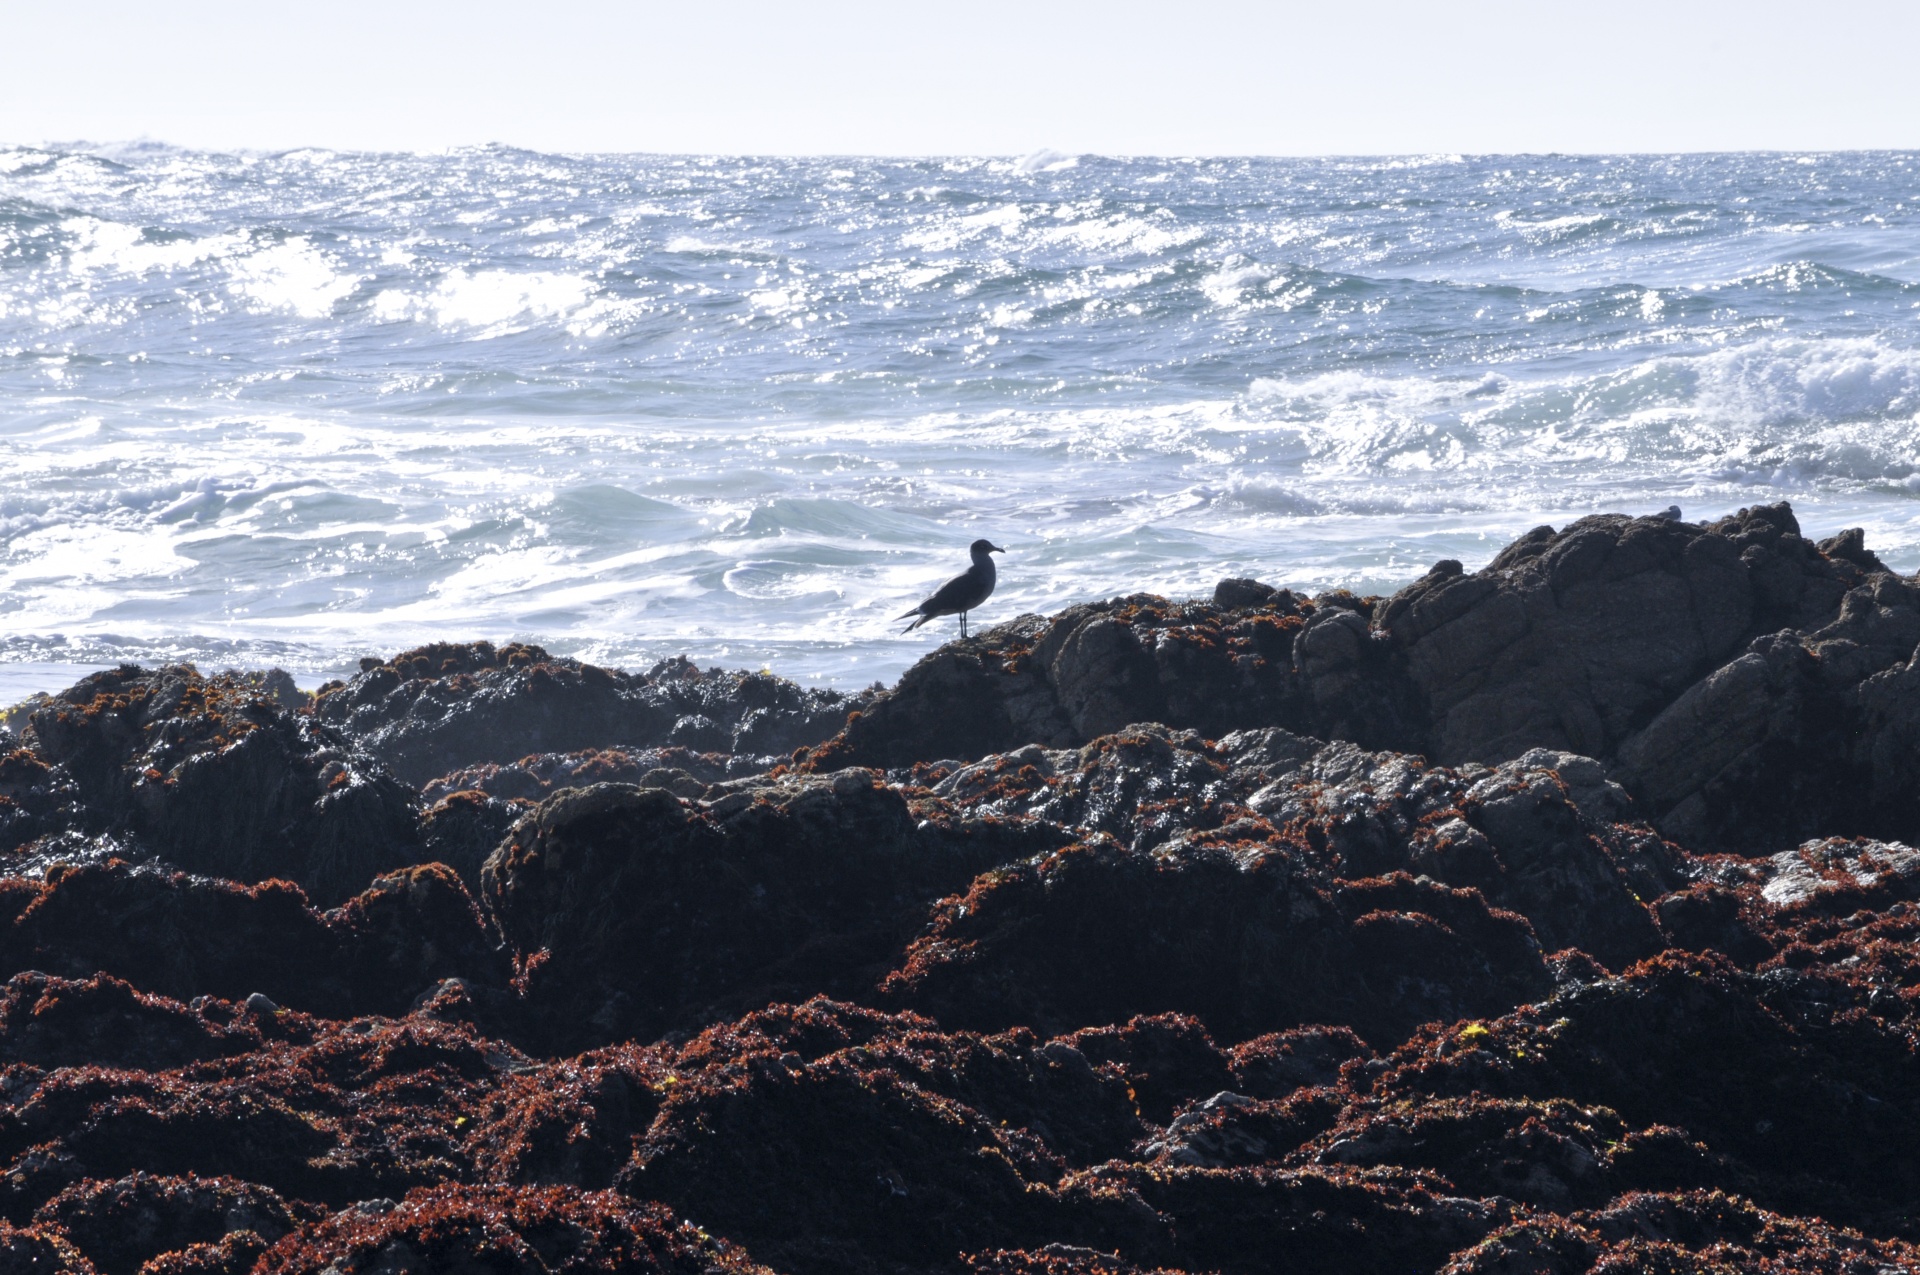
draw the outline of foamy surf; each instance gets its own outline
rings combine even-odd
[[[1443,556],[1478,563],[1521,530],[1603,509],[1707,516],[1788,498],[1813,534],[1859,524],[1889,564],[1920,567],[1920,227],[1913,156],[1341,161],[1127,161],[1039,152],[1021,161],[789,161],[545,156],[494,148],[427,157],[299,152],[243,157],[132,147],[0,152],[0,663],[33,683],[120,660],[285,665],[309,680],[353,671],[361,656],[443,637],[517,638],[620,665],[679,654],[849,685],[890,679],[927,648],[928,633],[900,637],[889,619],[964,564],[964,545],[983,534],[1010,549],[986,621],[1121,592],[1198,593],[1242,573],[1303,589],[1392,589]]]

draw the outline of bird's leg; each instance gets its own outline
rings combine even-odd
[[[963,640],[967,637],[967,612],[963,611],[960,615],[960,635]]]

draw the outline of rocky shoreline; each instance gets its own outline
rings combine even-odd
[[[1920,582],[1888,572],[1853,531],[1814,543],[1782,504],[1703,524],[1604,515],[1523,536],[1478,573],[1444,561],[1393,597],[1305,596],[1240,579],[1187,603],[1142,594],[1014,620],[932,652],[892,687],[848,696],[675,660],[639,676],[484,641],[410,650],[306,695],[286,677],[123,667],[22,707],[0,738],[0,1272],[726,1271],[1119,1275],[1152,1272],[1894,1272],[1920,1261],[1920,655]]]

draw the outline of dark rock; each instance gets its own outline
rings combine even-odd
[[[1228,609],[1235,609],[1266,604],[1282,591],[1274,587],[1249,578],[1228,578],[1217,583],[1211,597],[1215,606]]]
[[[244,1021],[214,1022],[176,1001],[137,991],[129,984],[101,974],[80,982],[32,971],[13,975],[0,999],[0,1057],[45,1068],[87,1065],[168,1068],[199,1061],[248,1053],[263,1047],[262,1035]]]
[[[1427,1029],[1399,1049],[1371,1090],[1382,1101],[1419,1097],[1566,1098],[1583,1106],[1606,1106],[1632,1125],[1682,1128],[1731,1166],[1717,1175],[1766,1206],[1846,1222],[1908,1218],[1920,1173],[1905,1149],[1920,1126],[1920,1083],[1905,1035],[1872,1017],[1850,1013],[1832,985],[1803,976],[1756,978],[1713,960],[1670,953],[1619,978],[1588,984],[1486,1025]]]
[[[471,898],[449,870],[434,864],[384,876],[340,910],[316,912],[299,889],[282,881],[246,886],[112,863],[77,868],[55,867],[43,882],[19,882],[17,913],[0,927],[0,974],[41,969],[59,977],[47,984],[15,981],[21,995],[56,992],[48,1007],[62,1007],[50,1023],[64,1022],[71,996],[84,994],[85,1016],[123,1012],[128,1030],[174,1032],[160,1021],[171,1016],[113,981],[124,978],[143,991],[185,1002],[201,994],[258,1004],[268,1017],[282,1005],[303,1011],[339,1014],[403,1011],[423,990],[455,976],[505,989],[510,971],[506,957],[489,936]],[[202,1038],[187,1030],[179,1047]],[[106,1030],[111,1017],[87,1031]]]
[[[1029,615],[937,650],[910,669],[893,689],[874,698],[835,739],[813,751],[806,764],[827,770],[849,765],[896,767],[947,757],[968,760],[1033,744],[1054,748],[1075,746],[1134,722],[1157,722],[1214,735],[1245,726],[1284,725],[1301,729],[1308,715],[1294,673],[1295,637],[1319,609],[1282,590],[1260,604],[1234,608],[1140,595],[1077,606],[1049,619]]]
[[[1126,1261],[1116,1254],[1102,1252],[1085,1246],[1051,1243],[1033,1251],[1000,1249],[985,1253],[965,1255],[969,1275],[1184,1275],[1166,1268],[1145,1268]]]
[[[1373,1054],[1350,1028],[1315,1025],[1258,1037],[1235,1046],[1230,1054],[1234,1089],[1257,1098],[1283,1098],[1302,1088],[1336,1085],[1346,1064],[1368,1061]]]
[[[318,696],[313,714],[381,758],[409,782],[420,784],[446,772],[481,763],[505,764],[534,753],[679,745],[749,754],[778,754],[828,738],[865,699],[832,691],[806,690],[771,674],[699,669],[683,659],[664,661],[642,676],[552,656],[537,646],[481,643],[427,645],[365,668],[347,684]]]
[[[1052,1202],[1044,1185],[1060,1172],[1039,1148],[1001,1130],[971,1110],[836,1056],[814,1063],[783,1064],[777,1059],[756,1059],[733,1084],[690,1083],[675,1087],[640,1145],[620,1189],[640,1199],[659,1199],[742,1242],[777,1268],[805,1275],[815,1272],[924,1268],[950,1262],[965,1250],[1016,1245],[1043,1227]],[[757,1148],[798,1140],[814,1148],[812,1172],[795,1178]]]
[[[1152,849],[1176,837],[1240,826],[1242,839],[1276,835],[1282,828],[1306,841],[1317,865],[1339,877],[1358,878],[1403,871],[1480,891],[1491,904],[1526,915],[1548,949],[1579,946],[1616,968],[1661,950],[1661,937],[1645,903],[1686,882],[1679,852],[1634,820],[1634,802],[1593,759],[1538,750],[1496,768],[1431,768],[1420,758],[1303,738],[1278,729],[1235,733],[1215,742],[1155,725],[1138,725],[1075,750],[1022,749],[957,768],[934,784],[933,794],[972,816],[1030,816],[1058,826],[1064,837],[1104,832],[1136,850]]]
[[[1061,1191],[1070,1202],[1085,1193],[1123,1193],[1141,1202],[1169,1225],[1171,1241],[1139,1245],[1131,1252],[1187,1270],[1274,1275],[1301,1270],[1368,1271],[1436,1270],[1454,1250],[1471,1246],[1513,1217],[1510,1204],[1449,1196],[1444,1179],[1403,1170],[1359,1170],[1340,1167],[1278,1168],[1272,1166],[1213,1168],[1112,1165],[1071,1176]]]
[[[328,918],[331,927],[350,931],[342,945],[350,955],[346,976],[356,1012],[401,1014],[423,990],[455,978],[503,989],[511,975],[510,962],[484,924],[475,903],[460,880],[442,864],[427,864],[384,876]]]
[[[258,1185],[221,1178],[170,1178],[140,1173],[111,1182],[89,1182],[71,1187],[42,1206],[35,1221],[62,1229],[104,1275],[133,1275],[146,1260],[194,1244],[217,1245],[228,1232],[249,1232],[269,1242],[291,1231],[298,1220],[277,1193]]]
[[[1774,954],[1771,946],[1742,915],[1742,898],[1736,891],[1712,882],[1701,882],[1659,899],[1654,909],[1669,946],[1697,953],[1718,951],[1743,964],[1757,963]]]
[[[1393,597],[1381,614],[1379,627],[1399,645],[1433,722],[1431,751],[1438,761],[1498,762],[1540,746],[1595,756],[1605,755],[1664,703],[1733,649],[1754,624],[1754,590],[1734,539],[1690,524],[1656,518],[1609,516],[1586,517],[1559,533],[1518,541],[1474,575],[1434,573]]]
[[[202,676],[188,665],[152,671],[126,666],[86,678],[33,712],[26,740],[33,754],[9,770],[17,787],[36,763],[48,768],[42,786],[58,789],[66,799],[61,816],[42,815],[40,822],[93,831],[125,831],[150,844],[168,861],[189,870],[252,883],[277,878],[296,881],[323,903],[336,903],[360,889],[379,871],[406,864],[418,849],[412,795],[376,763],[309,718],[293,714],[272,698],[269,688],[240,675]],[[20,806],[35,809],[31,796]]]
[[[0,1220],[0,1269],[11,1275],[95,1275],[95,1266],[56,1228],[37,1226],[16,1227]]]
[[[267,1241],[255,1232],[244,1229],[226,1232],[218,1242],[193,1244],[155,1257],[140,1267],[139,1275],[248,1275],[268,1247]]]
[[[504,800],[474,789],[458,789],[440,798],[424,812],[421,818],[422,857],[429,861],[441,863],[454,870],[470,892],[477,894],[481,888],[481,871],[485,862],[514,823],[527,812],[531,804],[523,800]]]
[[[258,991],[285,1005],[350,1013],[350,991],[342,970],[342,934],[329,926],[298,887],[277,880],[253,887],[112,863],[75,868],[57,867],[34,885],[33,898],[0,937],[0,967],[8,973],[32,968],[83,981],[98,972],[128,980],[141,989],[183,1001],[205,993],[240,1000]]]
[[[418,1018],[327,1023],[287,1011],[255,1024],[269,1040],[255,1055],[171,1071],[78,1067],[26,1078],[8,1097],[0,1127],[0,1157],[14,1161],[0,1177],[7,1214],[17,1221],[66,1188],[88,1179],[112,1181],[141,1172],[175,1177],[229,1177],[273,1190],[293,1208],[314,1204],[334,1208],[383,1194],[396,1197],[417,1186],[469,1178],[473,1161],[465,1141],[488,1093],[536,1064],[507,1045],[477,1036],[470,1028]],[[236,1013],[230,1004],[212,1001],[201,1013],[227,1019]]]
[[[559,792],[516,826],[484,868],[486,901],[519,964],[521,987],[558,1045],[655,1035],[783,994],[854,992],[879,974],[896,946],[921,924],[927,904],[1003,856],[1009,847],[917,827],[905,801],[866,770],[739,788],[708,804],[690,804],[666,791],[611,784]],[[1027,852],[1058,839],[1030,837]]]
[[[1229,829],[1141,853],[1099,838],[979,877],[966,895],[946,901],[885,986],[891,998],[957,1026],[988,1031],[1024,1023],[1049,1032],[1174,1010],[1197,1015],[1216,1034],[1232,1041],[1311,1022],[1344,1022],[1369,1039],[1391,1044],[1423,1021],[1502,1011],[1544,993],[1551,981],[1531,931],[1517,915],[1490,910],[1480,895],[1398,875],[1371,881],[1337,882],[1316,871],[1307,847],[1277,839],[1241,841]]]
[[[655,1204],[633,1203],[608,1193],[584,1193],[556,1188],[475,1187],[448,1185],[415,1192],[382,1208],[349,1209],[292,1233],[268,1250],[255,1268],[259,1275],[363,1275],[408,1271],[557,1271],[635,1275],[773,1275],[735,1246],[719,1241]]]
[[[1346,1104],[1346,1096],[1334,1090],[1314,1089],[1299,1091],[1283,1100],[1259,1100],[1226,1090],[1186,1107],[1169,1122],[1164,1134],[1147,1142],[1141,1152],[1151,1163],[1168,1166],[1223,1168],[1259,1165],[1282,1158],[1335,1123]]]

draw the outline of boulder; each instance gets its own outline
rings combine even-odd
[[[1586,983],[1495,1021],[1427,1027],[1395,1051],[1370,1093],[1383,1102],[1417,1102],[1428,1098],[1568,1099],[1584,1107],[1605,1107],[1633,1126],[1677,1128],[1725,1162],[1712,1170],[1713,1183],[1739,1189],[1767,1208],[1866,1226],[1905,1225],[1919,1173],[1906,1149],[1920,1127],[1920,1088],[1905,1031],[1870,1015],[1847,1013],[1847,990],[1827,980],[1783,970],[1769,977],[1744,973],[1723,960],[1670,952],[1618,978]],[[1690,1153],[1691,1172],[1713,1167]]]
[[[558,1188],[479,1187],[449,1184],[409,1193],[403,1199],[366,1199],[287,1236],[264,1253],[254,1270],[263,1275],[372,1275],[376,1272],[483,1271],[563,1271],[591,1275],[772,1275],[736,1246],[714,1238],[656,1204],[631,1202],[607,1192],[585,1193]]]
[[[921,925],[927,905],[991,864],[1059,842],[1044,829],[990,828],[984,836],[916,822],[905,800],[866,770],[849,770],[831,775],[790,778],[732,789],[711,803],[692,803],[666,790],[611,784],[559,791],[516,825],[483,869],[486,904],[518,962],[520,986],[558,1047],[657,1035],[787,994],[854,993],[877,977],[898,945]]]
[[[400,777],[416,785],[458,768],[484,763],[506,764],[533,753],[681,746],[704,752],[720,750],[746,755],[781,754],[831,736],[866,698],[827,690],[808,690],[770,674],[698,668],[683,658],[661,662],[641,676],[550,655],[537,645],[476,643],[440,643],[403,652],[385,660],[368,659],[352,681],[323,687],[315,699],[314,715],[386,762]]]
[[[1054,617],[1026,616],[940,648],[910,669],[895,687],[876,696],[834,739],[810,752],[805,764],[820,770],[854,765],[898,768],[946,757],[965,761],[1034,744],[1052,748],[1072,747],[1136,722],[1157,722],[1214,736],[1242,726],[1282,725],[1306,730],[1309,711],[1295,675],[1295,637],[1322,608],[1283,590],[1241,604],[1177,603],[1149,594],[1075,606]],[[1368,724],[1368,738],[1392,735],[1400,723]],[[1235,603],[1252,595],[1229,590]],[[1331,669],[1338,660],[1329,652],[1323,662]]]
[[[185,870],[251,883],[277,878],[297,882],[322,904],[334,904],[363,888],[375,874],[410,862],[419,849],[413,795],[373,760],[309,717],[291,712],[258,680],[230,673],[205,678],[189,665],[151,670],[125,666],[85,678],[33,712],[24,738],[32,756],[10,763],[14,784],[37,788],[43,802],[55,791],[63,798],[60,814],[41,814],[40,827],[123,834]],[[35,797],[15,797],[21,809],[34,810]]]
[[[1198,1016],[1216,1036],[1236,1041],[1305,1023],[1342,1022],[1374,1042],[1392,1044],[1425,1021],[1504,1011],[1547,992],[1552,982],[1533,934],[1523,918],[1489,908],[1481,895],[1400,874],[1356,883],[1329,878],[1302,844],[1279,839],[1241,840],[1231,828],[1142,852],[1100,837],[983,875],[966,894],[947,900],[883,987],[890,999],[955,1026],[992,1031],[1023,1023],[1051,1033],[1175,1009]]]
[[[135,1019],[151,1018],[151,1006],[113,983],[121,979],[143,992],[184,1001],[207,995],[241,1002],[257,992],[272,1005],[320,1013],[403,1012],[416,998],[450,977],[505,989],[509,966],[462,884],[444,866],[426,865],[383,877],[341,909],[319,913],[296,886],[275,880],[251,887],[113,862],[79,867],[56,866],[42,882],[22,882],[14,915],[0,927],[0,975],[31,969],[58,976],[53,984],[20,983],[19,992],[45,1001],[49,1012],[80,994],[59,980],[85,981],[89,1015],[115,1007],[131,1031]],[[137,1030],[174,1031],[153,1022]],[[110,976],[104,985],[91,982],[97,973]]]
[[[277,1193],[257,1185],[225,1178],[172,1178],[140,1172],[115,1181],[90,1181],[68,1188],[39,1208],[35,1222],[62,1230],[91,1261],[101,1275],[134,1275],[148,1259],[193,1245],[217,1246],[229,1233],[249,1233],[268,1243],[290,1232],[299,1220]]]

